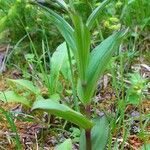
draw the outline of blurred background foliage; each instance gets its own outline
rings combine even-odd
[[[13,55],[31,52],[33,52],[32,44],[34,44],[34,47],[39,54],[42,54],[42,42],[46,43],[47,47],[52,54],[58,45],[63,41],[63,39],[56,28],[40,10],[41,9],[31,4],[31,0],[0,0],[0,45],[5,44],[9,44],[14,47]],[[99,17],[95,23],[95,28],[93,34],[93,46],[104,39],[115,31],[120,29],[129,27],[131,32],[130,33],[131,42],[135,43],[134,42],[135,38],[142,36],[147,36],[150,28],[150,14],[149,7],[150,9],[150,4],[148,0],[110,0],[110,2],[104,10],[99,15]],[[85,21],[89,15],[94,8],[104,1],[102,0],[73,0],[73,5],[77,13],[81,16]],[[61,14],[69,21],[69,17],[67,13],[61,8],[56,4],[56,0],[51,1],[49,0],[37,0],[44,5],[51,8]],[[66,0],[67,4],[70,0]]]
[[[9,0],[3,1],[5,0],[0,0],[0,43],[10,43],[14,46],[18,41],[22,39],[23,43],[20,45],[22,50],[25,49],[27,50],[29,45],[29,39],[27,35],[29,34],[31,37],[37,49],[40,51],[41,47],[41,43],[40,42],[44,35],[48,38],[49,47],[50,45],[51,49],[51,50],[55,48],[61,40],[59,34],[58,36],[57,30],[49,21],[40,11],[40,10],[35,7],[25,0]]]

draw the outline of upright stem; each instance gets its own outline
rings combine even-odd
[[[86,150],[92,150],[91,139],[91,129],[87,129],[85,135],[86,133]]]
[[[85,132],[86,140],[86,150],[92,150],[91,136],[91,129],[87,129]],[[91,109],[90,105],[87,105],[85,109],[86,113],[86,115],[90,120],[91,114]]]

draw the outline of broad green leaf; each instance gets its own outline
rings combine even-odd
[[[109,123],[106,117],[104,116],[101,118],[97,118],[92,121],[95,123],[95,124],[92,129],[91,132],[92,148],[92,150],[104,150],[107,144],[108,137],[109,133]],[[82,150],[86,150],[86,143],[85,134],[85,130],[82,130],[81,136],[80,139],[80,148],[78,149]]]
[[[50,69],[51,67],[50,77],[51,91],[52,93],[50,94],[54,94],[56,92],[58,84],[58,80],[61,68],[68,58],[66,43],[65,42],[61,44],[57,47],[57,48],[55,52],[53,54],[51,60],[51,66]]]
[[[83,83],[87,82],[86,81],[85,78],[86,74],[86,70],[88,65],[90,53],[90,34],[89,30],[83,22],[81,18],[78,16],[74,15],[73,18],[75,29],[74,35],[75,39],[75,41],[77,49],[76,61],[78,65],[79,78],[80,78]]]
[[[80,80],[79,79],[78,85],[78,89],[77,87],[78,93],[78,95],[80,99],[83,103],[89,103],[93,94],[98,80],[106,68],[108,63],[111,58],[113,53],[116,49],[116,48],[121,42],[121,41],[125,35],[126,32],[125,31],[121,31],[112,35],[106,39],[99,45],[95,48],[93,49],[90,55],[89,63],[86,74],[87,85],[85,89],[82,88],[82,84]]]
[[[50,94],[50,99],[52,99],[57,102],[59,102],[60,98],[60,95],[56,93],[51,95]]]
[[[63,76],[66,81],[71,81],[71,72],[70,68],[69,61],[70,60],[66,59],[62,67],[61,68],[61,72]],[[72,59],[72,58],[71,57],[71,59]]]
[[[30,107],[30,102],[24,97],[19,95],[13,91],[6,91],[4,92],[0,92],[0,100],[1,100],[6,103],[9,102],[21,103],[29,107]]]
[[[111,0],[105,0],[100,4],[101,5],[97,7],[91,14],[87,20],[86,25],[89,29],[91,29],[93,25],[99,14]]]
[[[140,103],[140,95],[136,94],[138,93],[132,93],[132,92],[128,94],[127,98],[127,102],[128,104],[139,105]],[[129,89],[128,92],[130,92]]]
[[[109,61],[112,56],[113,52],[115,52],[117,48],[121,42],[121,41],[125,35],[126,32],[124,31],[120,31],[122,32],[118,32],[112,35],[102,42],[102,43],[92,50],[90,57],[90,60],[89,65],[87,71],[87,76],[89,83],[91,80],[92,79],[96,81],[103,72],[104,69],[106,68]],[[94,79],[93,77],[94,74]]]
[[[66,139],[64,142],[56,147],[55,150],[72,150],[72,143],[71,139]]]
[[[8,81],[20,86],[23,88],[24,88],[32,92],[37,95],[41,94],[40,93],[40,89],[38,87],[34,86],[32,82],[27,80],[21,79],[13,80],[15,79],[7,79]]]
[[[49,100],[39,100],[35,102],[34,103],[32,109],[32,110],[39,109],[45,111],[47,111],[52,114],[67,120],[79,126],[80,127],[85,129],[90,128],[93,126],[93,123],[80,113],[73,110],[67,106],[53,101],[54,100],[47,99]]]
[[[75,51],[76,44],[75,46],[73,32],[74,32],[73,28],[69,25],[67,21],[64,20],[66,19],[64,19],[59,15],[52,10],[39,4],[37,4],[45,10],[47,11],[44,11],[44,13],[52,22],[52,24],[53,22],[55,26],[56,25],[58,29],[59,30],[66,41],[73,51],[74,49]]]

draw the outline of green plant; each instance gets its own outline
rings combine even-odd
[[[100,11],[108,4],[109,0],[106,0],[92,12],[88,18],[86,22],[83,22],[83,18],[76,12],[73,1],[70,1],[70,8],[63,7],[69,12],[74,28],[59,15],[51,9],[48,8],[39,4],[39,6],[43,8],[43,12],[57,27],[66,41],[69,51],[72,51],[77,64],[78,80],[77,86],[76,88],[78,97],[83,104],[85,108],[85,115],[91,120],[91,110],[90,106],[91,102],[96,86],[97,82],[99,78],[102,74],[105,69],[107,64],[113,53],[119,45],[126,32],[127,31],[120,31],[112,35],[106,39],[92,50],[90,50],[91,38],[90,32],[95,22]],[[98,138],[98,141],[104,138],[104,135],[107,136],[107,134],[105,135],[102,128],[98,129],[99,125],[100,125],[106,128],[108,133],[108,124],[107,120],[102,122],[100,118],[96,119],[98,120],[93,120],[93,123],[89,126],[84,127],[85,131],[81,139],[81,149],[85,149],[90,150],[94,147],[102,147],[104,148],[107,142],[107,138],[105,138],[105,142],[100,142],[94,143],[93,138]],[[55,104],[56,108],[51,107],[54,105],[51,100],[46,101],[42,100],[37,100],[33,105],[33,110],[38,109],[46,110],[53,114],[60,116],[59,110],[61,104]],[[60,5],[67,6],[64,1]],[[73,121],[73,118],[67,118],[68,120]],[[81,124],[85,124],[81,119],[80,122]],[[60,117],[66,118],[65,114]],[[78,124],[81,128],[83,126]],[[92,128],[93,124],[95,126]],[[100,134],[102,136],[99,136],[99,132]],[[93,136],[90,135],[95,135]]]
[[[81,138],[80,143],[80,149],[89,149],[102,147],[102,149],[106,146],[108,135],[109,129],[109,125],[108,121],[106,117],[93,119],[91,122],[91,101],[94,94],[98,79],[102,74],[105,69],[107,64],[113,53],[119,45],[126,32],[127,31],[120,31],[112,35],[106,39],[92,50],[90,50],[91,41],[91,37],[90,32],[97,18],[100,11],[108,4],[109,0],[106,0],[91,13],[86,22],[83,19],[76,11],[73,3],[70,0],[70,8],[65,6],[69,6],[63,2],[61,4],[70,14],[74,28],[71,27],[62,17],[52,10],[44,6],[38,5],[47,10],[43,12],[57,27],[66,41],[72,78],[76,78],[74,77],[72,64],[71,57],[71,50],[74,57],[77,67],[78,81],[76,86],[74,86],[74,82],[72,79],[74,94],[74,100],[77,94],[84,107],[86,117],[79,112],[77,112],[67,106],[54,101],[53,98],[49,99],[44,99],[41,94],[39,88],[35,87],[32,82],[25,80],[9,80],[9,82],[14,83],[22,89],[26,89],[23,95],[18,94],[17,95],[18,91],[11,91],[1,92],[0,95],[1,100],[8,102],[21,102],[27,106],[31,107],[32,101],[29,102],[28,99],[31,99],[31,94],[34,94],[34,102],[32,110],[39,109],[46,111],[70,121],[74,123],[84,130],[82,130]],[[40,67],[45,79],[46,77],[48,82],[47,82],[50,86],[50,93],[54,94],[57,90],[58,78],[60,70],[62,64],[66,58],[66,52],[62,52],[67,48],[61,48],[59,53],[57,50],[53,55],[51,59],[50,69],[51,73],[50,76],[45,75],[44,69],[40,66]],[[32,44],[34,51],[35,49],[30,36],[27,31],[27,35],[31,41],[31,46]],[[107,131],[103,132],[103,127],[105,127]],[[26,58],[30,61],[34,60],[29,60],[29,56]],[[41,61],[39,57],[37,62]],[[65,46],[65,43],[60,46]],[[34,55],[37,55],[36,51]],[[99,130],[99,125],[101,127]],[[93,139],[97,139],[96,141]]]
[[[145,79],[138,73],[134,73],[132,74],[128,74],[130,75],[130,79],[131,85],[128,87],[126,99],[128,104],[139,105],[141,102],[142,97],[144,96],[143,92],[146,88],[146,79]]]

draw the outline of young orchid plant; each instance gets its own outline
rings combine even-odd
[[[69,5],[62,0],[60,1],[57,0],[57,3],[67,12],[69,12],[70,17],[72,21],[73,27],[60,15],[51,9],[42,5],[38,3],[38,4],[42,9],[41,11],[48,17],[50,21],[54,23],[64,38],[66,42],[68,49],[72,51],[74,57],[77,65],[78,81],[76,87],[77,95],[79,99],[85,108],[86,114],[84,115],[79,112],[75,111],[67,106],[63,105],[64,104],[57,103],[50,99],[46,100],[40,100],[36,101],[33,105],[32,110],[38,109],[50,112],[51,114],[56,115],[74,123],[80,127],[80,128],[84,129],[81,135],[80,148],[82,150],[97,150],[105,148],[106,144],[103,137],[101,137],[99,132],[102,124],[107,124],[107,121],[105,120],[100,121],[100,118],[91,120],[91,101],[95,91],[97,84],[97,82],[104,71],[107,65],[113,54],[121,42],[125,35],[126,35],[127,31],[119,31],[113,34],[103,41],[97,46],[91,50],[91,32],[95,22],[99,14],[111,0],[105,0],[95,9],[93,11],[88,18],[86,22],[82,20],[84,19],[80,15],[76,13],[76,12],[71,1]],[[103,132],[109,132],[108,131]]]

